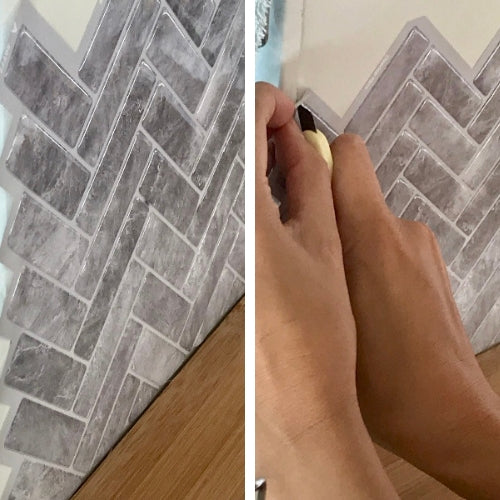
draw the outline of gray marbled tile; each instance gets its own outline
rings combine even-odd
[[[229,304],[236,304],[237,301],[241,299],[245,292],[245,285],[244,281],[243,281],[237,277],[236,276],[232,286],[230,295]]]
[[[199,46],[207,30],[215,8],[215,4],[213,0],[192,0],[188,2],[181,0],[166,0],[184,27],[186,31],[195,43],[195,44]]]
[[[180,345],[188,351],[192,349],[204,320],[209,303],[219,280],[236,237],[239,226],[234,217],[230,216],[227,224],[220,241],[205,279],[199,291],[198,295],[187,320],[180,338]]]
[[[464,319],[464,325],[467,332],[471,337],[474,334],[488,313],[495,304],[499,298],[500,282],[500,265],[496,269],[493,273],[478,296],[475,302],[466,315]]]
[[[491,309],[478,328],[472,338],[471,342],[475,352],[479,352],[483,351],[491,346],[496,344],[500,338],[499,331],[500,333],[500,298]]]
[[[213,170],[221,153],[222,148],[231,129],[244,95],[244,70],[240,69],[243,64],[245,59],[241,58],[237,75],[215,119],[207,141],[192,175],[192,179],[195,185],[203,189]]]
[[[474,189],[478,187],[498,162],[498,153],[500,146],[500,123],[495,129],[491,136],[486,140],[478,154],[475,157],[470,164],[468,168],[462,175],[463,178],[467,185]]]
[[[237,150],[237,144],[241,141],[244,134],[244,121],[242,118],[237,124],[230,139],[226,145],[213,176],[197,209],[190,226],[187,235],[190,240],[193,244],[198,244],[205,232],[209,224],[211,215],[215,207],[230,167],[234,162]]]
[[[471,123],[468,128],[468,132],[478,143],[482,143],[489,133],[491,131],[498,121],[500,116],[500,86],[495,89],[494,92],[484,105]]]
[[[129,417],[129,423],[135,422],[139,418],[156,396],[160,390],[144,382],[142,382],[140,387],[138,391],[132,408]]]
[[[223,317],[230,312],[230,311],[242,297],[244,295],[245,287],[244,283],[230,271],[230,275],[234,278],[231,286],[228,288],[227,293],[222,288],[228,285],[230,279],[226,276],[229,269],[225,268],[209,303],[203,324],[195,341],[193,347],[199,346],[208,336],[214,329]]]
[[[140,0],[134,13],[129,27],[115,59],[110,72],[91,117],[78,148],[79,153],[90,165],[95,165],[102,150],[113,123],[136,67],[153,25],[160,6],[158,0]]]
[[[38,268],[67,286],[71,286],[78,272],[88,246],[88,241],[60,219],[44,208],[27,194],[23,194],[18,212],[8,238],[9,248]]]
[[[121,388],[110,416],[96,454],[93,464],[97,464],[111,449],[118,441],[128,427],[128,416],[140,385],[140,381],[132,375],[127,374],[124,380]]]
[[[202,134],[194,120],[181,107],[176,96],[164,85],[160,84],[156,90],[150,107],[143,122],[144,128],[178,166],[185,172],[189,174],[202,146]]]
[[[421,198],[415,197],[404,212],[401,218],[423,222],[428,225],[435,234],[440,246],[443,258],[447,264],[451,263],[459,251],[465,241],[465,237],[458,232],[452,225],[438,214]]]
[[[500,80],[500,45],[498,45],[483,66],[474,80],[474,83],[479,90],[485,95],[489,94],[493,88],[497,85]]]
[[[245,102],[243,101],[241,105],[234,124],[234,127],[225,144],[219,161],[233,161],[238,154],[245,139]]]
[[[470,190],[456,180],[424,149],[420,149],[416,155],[405,170],[403,174],[409,181],[451,220],[455,220],[465,207],[470,198]]]
[[[96,452],[107,422],[127,371],[127,369],[142,330],[142,326],[133,320],[129,320],[117,348],[110,366],[103,383],[102,388],[86,428],[75,458],[73,462],[73,466],[75,470],[85,473],[89,472],[93,464],[94,456]]]
[[[175,227],[181,232],[185,232],[189,225],[197,206],[199,195],[181,175],[176,170],[167,159],[166,159],[157,151],[155,151],[149,166],[145,177],[139,189],[140,193],[144,198],[146,203],[150,204],[157,210]]]
[[[245,140],[243,140],[242,144],[238,153],[238,155],[242,161],[243,163],[245,160]],[[332,140],[333,141],[337,136],[336,132],[335,135]]]
[[[413,114],[422,100],[423,96],[422,93],[414,83],[410,81],[405,85],[389,108],[372,133],[366,143],[369,152],[374,165],[377,166],[382,159],[386,154],[408,120]]]
[[[380,184],[382,192],[386,195],[399,175],[404,169],[418,149],[418,144],[411,135],[404,131],[397,139],[396,141],[376,170],[376,174]]]
[[[6,448],[63,466],[69,466],[74,455],[85,426],[83,422],[58,412],[27,399],[23,399],[20,404],[4,443]]]
[[[182,288],[191,267],[194,257],[194,250],[179,236],[155,215],[150,212],[143,234],[138,242],[136,250],[136,256],[177,288]]]
[[[12,322],[65,349],[70,349],[73,345],[86,312],[86,305],[67,292],[59,288],[32,270],[25,268],[21,274],[11,301],[7,310],[7,316]]]
[[[21,465],[15,481],[9,496],[9,500],[66,500],[71,497],[82,481],[81,477],[62,470],[50,467],[46,465],[25,460]]]
[[[478,190],[470,202],[464,210],[457,221],[457,226],[467,234],[471,234],[476,227],[491,207],[500,193],[500,164],[498,164],[483,184]]]
[[[228,262],[232,269],[236,271],[240,276],[245,277],[245,232],[244,228],[240,228],[240,230],[236,239],[232,250],[228,258]]]
[[[389,193],[386,198],[386,202],[393,214],[399,217],[401,215],[413,196],[413,191],[409,185],[403,180],[399,179]]]
[[[231,294],[235,278],[233,273],[226,268],[224,268],[208,305],[202,328],[204,332],[208,333],[213,330],[228,311],[231,306]],[[203,339],[207,337],[204,334]]]
[[[211,66],[213,66],[224,44],[225,39],[227,35],[239,4],[240,8],[237,15],[239,15],[244,26],[244,12],[241,8],[245,3],[238,0],[220,0],[220,1],[202,45],[202,54]],[[243,39],[240,34],[244,33],[244,28],[242,25],[239,29],[240,38]]]
[[[80,78],[96,93],[104,77],[109,64],[119,40],[128,16],[132,8],[134,0],[108,0],[100,20],[99,25],[79,71]]]
[[[234,163],[233,167],[228,177],[212,216],[204,237],[199,247],[198,252],[183,289],[184,293],[190,298],[194,299],[199,289],[199,285],[206,273],[210,264],[211,258],[219,241],[234,199],[242,180],[244,172],[238,161]]]
[[[177,349],[171,344],[148,330],[144,329],[131,362],[131,369],[137,374],[155,384],[161,386],[167,383],[183,363],[187,356]]]
[[[66,217],[72,218],[75,214],[90,177],[90,173],[67,152],[30,119],[24,115],[19,123],[11,150],[5,166],[30,189]]]
[[[136,199],[133,203],[124,225],[121,231],[107,266],[93,300],[74,349],[76,354],[87,360],[91,357],[108,314],[112,303],[143,228],[148,211],[147,207],[140,199]]]
[[[75,145],[91,106],[91,99],[54,61],[23,26],[18,35],[5,75],[5,82],[22,103],[44,123],[72,147]]]
[[[141,117],[150,95],[155,81],[155,75],[146,64],[142,63],[140,66],[130,92],[105,153],[97,171],[92,181],[92,185],[80,210],[77,219],[78,226],[91,235],[95,230],[108,198],[113,188],[114,183],[119,173],[127,151],[134,136]]]
[[[486,216],[476,229],[465,246],[455,260],[451,268],[459,277],[464,278],[469,271],[473,266],[491,239],[495,234],[500,224],[500,199],[499,198]]]
[[[238,63],[243,52],[244,46],[244,37],[241,36],[244,31],[244,2],[241,2],[235,20],[213,72],[211,78],[197,112],[197,119],[203,125],[205,129],[209,128],[220,107],[220,104],[223,100],[226,90],[237,77],[242,68]]]
[[[431,49],[422,62],[415,71],[415,77],[428,91],[459,124],[465,127],[476,113],[481,104],[481,98],[474,90],[456,71],[435,49]]]
[[[75,285],[77,292],[90,300],[97,286],[123,220],[148,161],[152,148],[143,134],[139,133],[136,138],[135,142],[125,166],[119,178],[117,186],[109,204],[85,259],[83,268],[79,275]]]
[[[446,115],[436,106],[429,99],[425,101],[411,120],[409,125],[412,131],[432,150],[443,160],[446,165],[456,173],[459,174],[466,168],[476,151],[476,147]]]
[[[235,201],[232,209],[236,216],[244,223],[245,221],[245,185],[244,180],[241,186],[237,197]]]
[[[161,15],[157,23],[153,37],[147,51],[147,55],[151,61],[169,84],[173,90],[191,112],[195,111],[209,78],[210,72],[201,56],[177,26],[169,13],[165,11]]]
[[[85,418],[87,417],[95,402],[122,332],[124,329],[137,294],[139,290],[145,273],[142,267],[133,260],[123,278],[119,289],[96,345],[94,353],[89,365],[74,407],[75,413]]]
[[[460,286],[461,285],[461,281],[453,274],[450,272],[448,272],[448,276],[450,284],[450,288],[451,288],[453,294],[455,294]]]
[[[346,128],[346,132],[356,133],[366,138],[378,120],[393,98],[399,88],[403,83],[411,72],[423,54],[428,45],[428,41],[419,31],[415,29],[410,34],[377,81],[363,102],[358,109]]]
[[[471,270],[465,278],[455,294],[455,299],[458,307],[463,317],[473,303],[475,299],[497,266],[500,262],[500,231],[497,232]]]
[[[136,316],[151,326],[171,340],[176,341],[180,334],[185,323],[190,308],[190,304],[152,274],[148,274],[144,283],[138,295],[136,303],[133,311]]]
[[[12,359],[5,377],[5,383],[9,386],[67,410],[71,408],[85,371],[85,366],[81,363],[51,347],[23,333],[16,346]]]

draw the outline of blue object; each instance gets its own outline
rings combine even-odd
[[[268,38],[267,43],[256,51],[256,81],[265,81],[279,87],[281,75],[281,60],[283,37],[283,26],[285,7],[283,0],[273,0],[271,6],[268,31]]]

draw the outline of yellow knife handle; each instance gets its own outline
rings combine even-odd
[[[320,154],[327,164],[331,175],[333,172],[333,158],[331,152],[330,146],[326,137],[321,131],[307,130],[303,132],[305,138],[316,150]]]

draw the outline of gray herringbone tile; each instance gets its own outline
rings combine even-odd
[[[242,152],[244,137],[244,5],[242,0],[201,0],[193,2],[154,0],[104,0],[100,18],[79,61],[57,60],[19,19],[19,33],[13,32],[0,85],[0,99],[16,110],[1,175],[13,189],[12,215],[1,257],[13,265],[13,285],[3,312],[7,335],[14,343],[3,383],[14,401],[11,421],[0,450],[0,461],[14,468],[10,499],[66,500],[142,412],[213,327],[243,294],[244,202]]]

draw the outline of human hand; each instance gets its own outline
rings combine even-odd
[[[384,201],[366,148],[359,136],[343,135],[334,142],[332,149],[335,164],[332,187],[350,297],[357,327],[357,392],[364,420],[373,437],[384,446],[440,480],[462,495],[477,498],[493,498],[500,490],[500,400],[491,390],[476,361],[453,298],[445,266],[435,237],[427,227],[420,223],[398,219],[390,213]]]
[[[329,172],[325,162],[306,141],[293,119],[294,105],[278,90],[268,84],[258,84],[256,88],[256,405],[257,473],[267,478],[269,498],[392,498],[394,492],[379,463],[360,414],[356,398],[355,379],[356,334],[343,267],[341,246],[336,224]],[[284,225],[280,220],[278,208],[272,200],[266,172],[268,135],[274,137],[277,159],[286,180],[288,214],[290,219]]]

